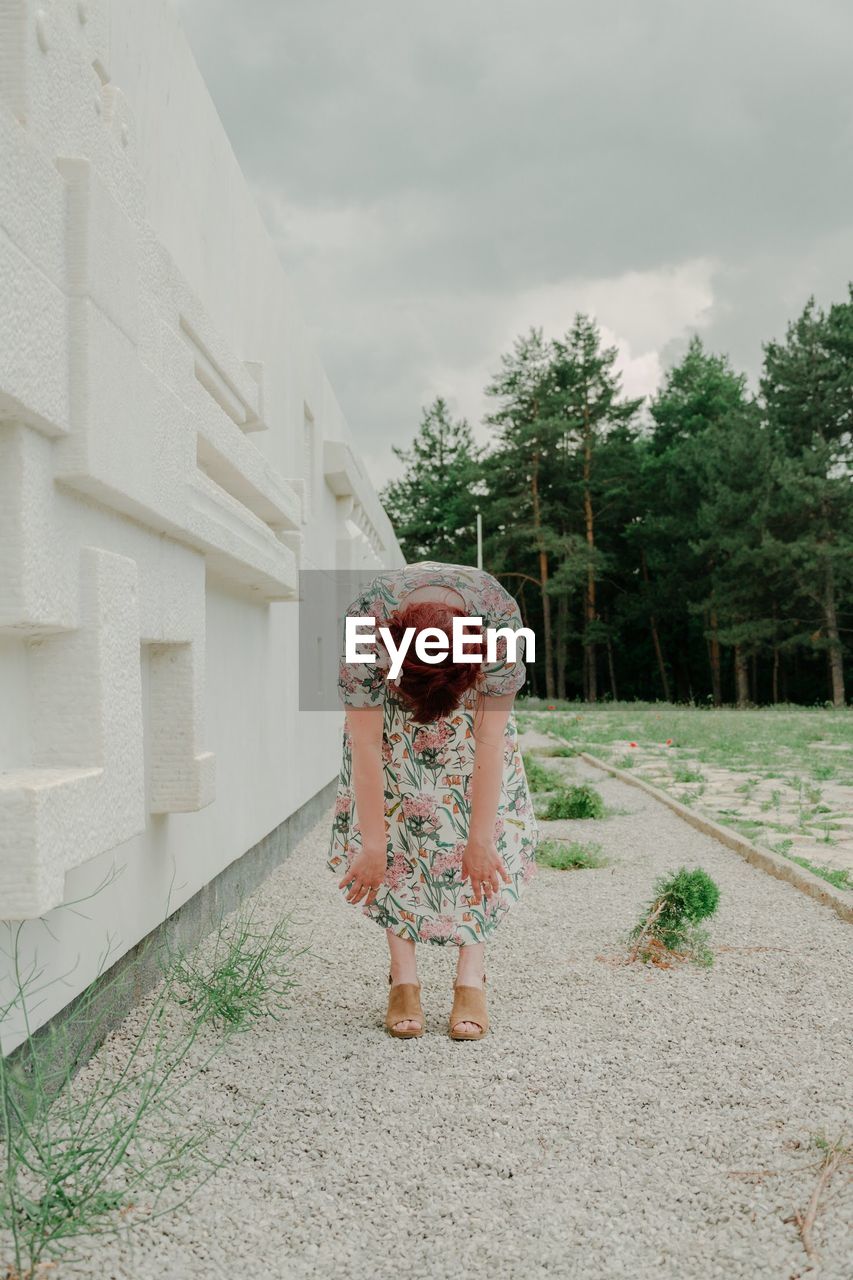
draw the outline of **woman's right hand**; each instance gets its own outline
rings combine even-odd
[[[353,857],[346,873],[339,883],[339,888],[351,885],[345,897],[348,902],[359,903],[364,895],[364,904],[368,905],[375,899],[378,889],[384,881],[387,865],[385,849],[373,851],[363,849]]]
[[[469,838],[463,853],[461,872],[463,880],[469,880],[472,888],[472,902],[476,905],[483,901],[483,887],[486,887],[486,896],[497,896],[501,889],[501,879],[507,884],[513,883],[502,858],[493,839],[484,841]]]

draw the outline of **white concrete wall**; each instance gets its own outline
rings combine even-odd
[[[316,793],[338,770],[340,716],[297,711],[297,569],[397,565],[403,559],[301,320],[299,310],[177,21],[166,0],[0,0],[0,920],[23,921],[18,942],[24,967],[35,958],[44,980],[75,967],[67,983],[44,991],[34,1019],[39,1025],[87,984],[108,956],[115,960],[220,871]],[[120,874],[84,904],[85,920],[61,905],[92,894],[114,867]],[[0,992],[8,989],[8,961],[0,957]]]

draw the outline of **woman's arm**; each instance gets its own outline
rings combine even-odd
[[[487,883],[496,894],[500,888],[498,875],[508,884],[511,879],[496,848],[494,832],[500,798],[503,773],[506,728],[515,699],[515,693],[496,696],[481,696],[474,721],[475,750],[468,838],[463,863],[463,876],[471,879],[474,903],[480,901],[482,883]]]
[[[357,903],[366,891],[365,903],[372,901],[385,875],[387,858],[386,851],[384,782],[382,753],[383,706],[360,708],[347,706],[346,717],[352,752],[352,779],[355,803],[361,834],[361,852],[353,859],[348,873],[340,883],[341,888],[351,879],[353,883],[347,900]]]
[[[499,696],[481,696],[474,720],[475,745],[473,766],[472,797],[469,837],[482,841],[493,839],[502,783],[506,728],[515,698],[515,694]]]
[[[361,833],[363,849],[373,851],[381,849],[384,860],[386,848],[383,762],[382,757],[383,707],[360,708],[347,707],[346,718],[352,745],[352,778],[355,801]]]

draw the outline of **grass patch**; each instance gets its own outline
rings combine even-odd
[[[546,839],[538,844],[536,856],[538,862],[545,866],[560,870],[600,868],[608,864],[602,852],[601,846],[595,843],[565,842],[554,839]]]
[[[698,770],[686,765],[676,765],[672,771],[672,777],[675,782],[689,784],[703,781],[703,774]]]
[[[559,780],[553,771],[540,764],[536,758],[529,753],[525,753],[522,758],[529,788],[531,792],[538,793],[551,791],[559,784]]]
[[[541,817],[546,820],[583,819],[599,819],[604,817],[606,807],[600,794],[591,784],[581,784],[561,789],[549,797],[542,810]]]
[[[848,869],[844,868],[831,868],[816,864],[804,857],[785,852],[784,856],[818,876],[839,889],[848,891],[853,890],[853,879]]]
[[[651,746],[664,749],[668,739],[674,751],[686,753],[701,764],[717,765],[764,777],[786,775],[807,762],[808,772],[817,780],[831,780],[853,786],[853,752],[848,749],[853,733],[853,708],[810,708],[790,704],[742,710],[657,702],[608,702],[592,706],[582,702],[556,703],[553,713],[543,700],[527,699],[523,702],[525,721],[530,727],[570,741],[572,746],[609,759],[617,748],[621,756],[626,740],[636,740],[641,748]]]

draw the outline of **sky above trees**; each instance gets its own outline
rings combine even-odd
[[[430,4],[336,0],[175,0],[191,46],[295,288],[325,367],[377,485],[398,471],[390,446],[413,438],[424,407],[440,394],[475,426],[488,409],[483,389],[516,334],[540,324],[548,337],[563,334],[578,310],[595,315],[606,341],[616,345],[626,394],[651,395],[697,331],[709,350],[725,351],[756,388],[764,341],[780,338],[812,292],[822,305],[844,298],[853,259],[853,78],[849,73],[853,9],[846,0],[813,0],[809,5],[766,0],[598,0],[431,0]]]

